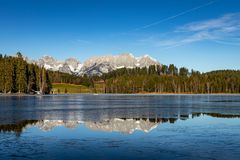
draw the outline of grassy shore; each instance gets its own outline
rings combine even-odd
[[[52,85],[53,89],[52,89],[55,94],[72,93],[104,93],[104,87],[102,83],[96,83],[94,84],[94,88],[89,87],[81,85],[70,84],[62,83],[53,83]]]
[[[60,93],[58,94],[69,93],[90,93],[93,91],[90,88],[82,85],[69,84],[61,83],[56,83],[52,84],[53,89],[52,89],[54,93]]]

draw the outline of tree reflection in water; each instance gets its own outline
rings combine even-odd
[[[153,118],[145,118],[147,117],[139,118],[118,118],[106,119],[99,121],[95,121],[87,120],[89,121],[69,120],[25,120],[12,124],[6,124],[0,125],[0,132],[5,133],[14,132],[18,138],[24,130],[25,129],[29,127],[37,127],[42,130],[47,131],[49,131],[56,127],[61,126],[63,126],[67,128],[77,128],[80,124],[84,124],[87,128],[94,130],[98,130],[108,132],[120,132],[126,134],[131,134],[137,130],[143,131],[143,132],[147,133],[149,132],[158,126],[163,123],[174,123],[178,120],[186,120],[190,118],[194,118],[206,115],[209,116],[217,118],[240,118],[240,115],[235,115],[216,113],[193,113],[189,115],[179,115],[178,118],[161,118],[157,117]]]

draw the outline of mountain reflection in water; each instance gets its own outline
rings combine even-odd
[[[76,128],[80,126],[78,125],[83,125],[87,128],[93,130],[108,132],[119,132],[125,134],[131,134],[136,131],[142,131],[146,133],[147,133],[156,128],[161,124],[164,123],[175,123],[178,119],[181,120],[185,120],[206,115],[213,117],[220,118],[240,118],[240,115],[227,115],[216,113],[193,113],[190,115],[178,115],[178,118],[157,118],[159,117],[153,118],[117,118],[107,119],[99,121],[90,121],[68,120],[26,120],[18,122],[14,124],[8,124],[0,125],[0,132],[15,132],[18,137],[24,129],[32,127],[36,127],[42,130],[43,131],[49,131],[55,128],[56,127],[63,126],[66,128]]]
[[[66,95],[34,96],[0,96],[0,159],[32,159],[36,160],[49,159],[55,160],[62,159],[80,159],[89,160],[96,159],[111,160],[134,159],[132,160],[159,159],[193,160],[214,159],[239,160],[240,154],[239,147],[240,149],[240,95],[106,95]]]

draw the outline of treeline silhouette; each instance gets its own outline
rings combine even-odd
[[[46,94],[50,93],[52,86],[51,84],[49,75],[47,70],[46,70],[42,67],[40,67],[35,64],[28,64],[24,59],[21,53],[19,52],[14,56],[4,56],[0,53],[0,92],[5,93],[30,93],[34,94],[38,91],[39,93]]]
[[[168,66],[164,65],[160,66],[153,66],[141,68],[136,68],[130,69],[124,68],[113,71],[109,73],[105,74],[101,77],[105,83],[105,93],[134,93],[145,92],[168,93],[240,93],[240,70],[221,70],[204,73],[201,73],[198,71],[191,70],[191,71],[184,67],[178,68],[172,64]]]
[[[0,134],[1,132],[5,133],[9,132],[13,132],[17,135],[15,136],[20,136],[24,128],[26,128],[26,126],[31,125],[33,125],[37,123],[39,121],[37,120],[24,120],[15,124],[4,124],[0,125]]]

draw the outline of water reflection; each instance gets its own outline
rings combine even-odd
[[[68,120],[91,121],[100,121],[105,119],[120,118],[154,118],[158,117],[163,118],[180,118],[180,116],[189,115],[193,113],[214,113],[234,115],[240,115],[240,101],[239,103],[240,96],[215,96],[197,95],[199,96],[191,95],[114,95],[64,95],[62,96],[43,96],[39,97],[33,96],[26,96],[20,97],[14,96],[0,97],[0,124],[11,124],[26,120]],[[223,101],[220,104],[219,101]]]
[[[20,135],[23,129],[27,127],[34,126],[46,131],[58,126],[64,126],[68,128],[74,128],[83,125],[88,128],[94,130],[99,130],[109,132],[118,132],[130,134],[137,130],[139,130],[147,133],[161,124],[166,122],[173,123],[178,120],[185,120],[203,115],[208,115],[213,117],[230,118],[239,118],[240,112],[240,96],[238,95],[233,96],[229,95],[214,95],[210,96],[204,95],[64,95],[60,96],[43,96],[39,97],[33,96],[7,96],[0,97],[0,132],[14,132]]]
[[[240,96],[218,95],[211,96],[199,95],[146,95],[64,95],[62,96],[45,96],[37,97],[33,96],[13,97],[0,97],[0,159],[105,159],[172,159],[178,159],[182,160],[191,159],[234,159],[239,160],[240,154],[239,147],[240,149],[240,118]]]
[[[108,132],[119,132],[125,134],[131,134],[135,132],[136,131],[141,131],[147,133],[158,127],[160,124],[165,123],[174,123],[178,120],[184,120],[191,119],[205,115],[217,118],[240,118],[240,115],[233,115],[214,113],[193,113],[189,115],[178,115],[179,118],[161,118],[157,117],[153,118],[116,118],[106,119],[99,121],[93,121],[87,120],[89,121],[69,120],[26,120],[18,122],[14,124],[8,124],[0,125],[0,132],[6,133],[8,132],[12,132],[16,133],[17,136],[20,136],[23,131],[27,128],[33,127],[37,127],[43,131],[50,131],[56,127],[62,126],[66,128],[76,128],[82,125],[87,128],[92,130]]]

